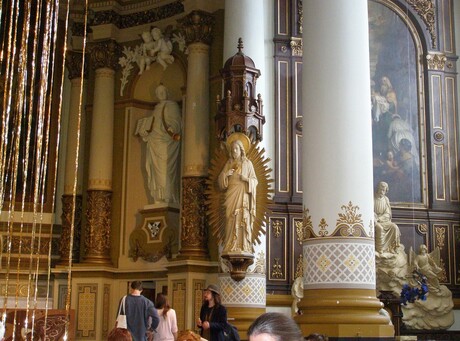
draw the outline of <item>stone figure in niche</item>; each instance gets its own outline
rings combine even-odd
[[[295,279],[291,289],[291,294],[293,298],[293,302],[291,308],[291,310],[292,316],[301,315],[302,311],[298,309],[298,304],[304,296],[303,292],[304,288],[303,283],[303,278],[304,277],[300,276]]]
[[[145,166],[147,177],[149,191],[155,202],[179,203],[179,165],[180,137],[182,126],[181,111],[179,105],[175,102],[168,99],[168,89],[161,84],[154,90],[159,102],[155,107],[152,115],[148,117],[139,119],[137,123],[135,134],[140,136],[146,144],[146,155]]]
[[[390,202],[386,194],[389,190],[387,182],[379,182],[374,197],[374,214],[375,242],[376,252],[382,254],[389,253],[396,254],[400,245],[400,231],[398,226],[391,221],[392,217]]]
[[[174,58],[171,54],[173,49],[172,41],[166,39],[160,29],[155,27],[150,31],[144,31],[141,35],[143,42],[141,46],[141,53],[138,58],[139,74],[142,74],[145,70],[149,70],[152,62],[157,62],[162,65],[163,69],[166,69],[167,65],[174,63]]]
[[[226,222],[225,229],[225,237],[223,245],[223,253],[240,252],[253,254],[252,235],[252,230],[254,221],[256,214],[256,192],[258,181],[252,162],[246,156],[246,152],[242,140],[236,139],[230,145],[229,158],[219,175],[218,179],[218,183],[221,190],[225,191],[225,202],[224,200]]]

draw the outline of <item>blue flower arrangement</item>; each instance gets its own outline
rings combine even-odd
[[[414,274],[414,278],[420,287],[412,287],[408,284],[404,284],[400,296],[402,304],[407,305],[407,303],[414,303],[418,299],[425,301],[426,299],[426,295],[428,292],[427,277],[415,269],[413,273]]]

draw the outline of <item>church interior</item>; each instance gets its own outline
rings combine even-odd
[[[153,301],[158,293],[165,294],[176,312],[178,329],[199,332],[196,324],[206,287],[217,285],[230,321],[245,341],[250,324],[265,312],[278,312],[293,318],[304,336],[319,332],[332,340],[460,340],[460,132],[458,58],[460,46],[460,3],[453,0],[40,0],[21,1],[5,0],[0,1],[0,87],[2,111],[0,151],[0,328],[0,340],[105,340],[114,326],[120,299],[129,292],[132,281],[143,281],[143,295]]]

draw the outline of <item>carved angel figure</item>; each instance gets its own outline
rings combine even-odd
[[[155,27],[148,31],[144,31],[141,35],[143,42],[141,46],[140,54],[137,61],[139,68],[139,75],[143,73],[145,69],[149,71],[151,62],[157,62],[162,65],[163,69],[166,69],[168,64],[172,64],[174,61],[174,57],[171,55],[173,48],[172,42],[168,39],[165,38],[162,32],[159,28]]]
[[[221,172],[218,179],[219,186],[225,193],[226,226],[225,231],[224,252],[242,252],[253,253],[252,238],[252,228],[256,213],[256,194],[258,181],[254,169],[252,162],[247,158],[244,146],[242,141],[237,139],[232,142],[230,146],[230,153],[229,158]]]
[[[440,251],[437,247],[430,253],[429,253],[426,245],[422,244],[419,248],[419,253],[416,255],[412,248],[410,248],[409,255],[409,267],[413,270],[415,270],[427,277],[427,283],[430,291],[435,292],[440,291],[439,275],[443,269],[440,266]]]

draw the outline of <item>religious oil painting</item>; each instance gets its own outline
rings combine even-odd
[[[408,21],[406,16],[396,8],[387,6],[388,2],[382,1],[369,1],[370,70],[371,80],[373,159],[374,185],[382,181],[387,182],[390,190],[387,194],[392,204],[404,206],[423,206],[425,201],[423,194],[424,190],[422,150],[424,139],[422,135],[423,115],[421,108],[422,98],[418,96],[422,91],[423,84],[420,80],[421,66],[418,62],[421,52],[415,31]]]

